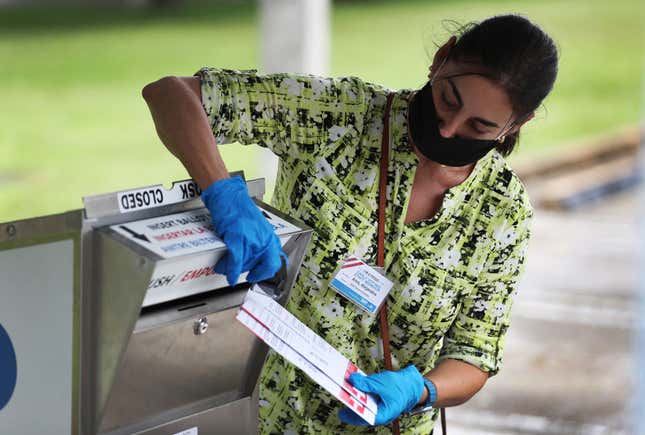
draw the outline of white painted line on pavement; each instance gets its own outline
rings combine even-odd
[[[517,414],[502,414],[484,410],[472,411],[462,409],[452,408],[447,411],[447,425],[451,430],[461,428],[462,432],[455,431],[466,435],[487,433],[500,435],[509,433],[518,434],[542,434],[547,435],[554,434],[561,435],[565,434],[570,435],[578,434],[591,435],[628,435],[625,431],[604,425],[579,423],[577,422],[556,420],[541,416]],[[439,423],[434,430],[439,431]],[[463,432],[465,430],[472,430],[472,432]]]
[[[569,303],[536,300],[534,299],[523,299],[520,297],[515,304],[513,315],[534,320],[541,320],[585,325],[630,330],[635,328],[637,319],[636,312],[632,309],[627,308],[623,309],[604,307],[595,307],[587,305],[573,305]]]

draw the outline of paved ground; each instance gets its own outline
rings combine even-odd
[[[638,224],[637,217],[639,193],[633,190],[571,212],[560,213],[537,210],[533,226],[533,236],[524,277],[520,285],[506,347],[505,367],[478,395],[465,405],[448,409],[448,425],[451,435],[472,434],[629,434],[629,402],[635,380],[635,358],[633,354],[634,322],[637,310],[638,268]]]

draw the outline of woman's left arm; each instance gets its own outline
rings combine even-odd
[[[491,238],[482,246],[490,252],[486,263],[479,275],[473,289],[460,300],[460,310],[443,338],[443,344],[435,367],[438,369],[445,361],[450,361],[450,367],[454,366],[453,361],[458,360],[486,373],[488,377],[494,376],[502,366],[506,333],[510,325],[511,311],[519,280],[523,271],[530,234],[530,224],[533,213],[528,197],[523,193],[503,212],[498,212],[490,221]]]
[[[466,402],[478,392],[485,384],[488,378],[488,373],[468,363],[459,360],[451,359],[445,359],[424,376],[435,385],[437,395],[432,407],[439,408],[456,406]],[[426,403],[428,396],[428,391],[424,388],[423,394],[419,402],[419,405]]]
[[[445,336],[442,349],[436,366],[424,376],[436,386],[436,400],[433,407],[446,407],[459,405],[467,401],[483,387],[488,378],[496,374],[502,365],[503,352],[506,333],[510,324],[510,314],[514,294],[523,269],[530,233],[530,223],[533,213],[527,194],[523,192],[508,210],[495,216],[491,221],[492,245],[488,247],[492,250],[488,263],[482,272],[474,289],[461,302],[461,310]],[[425,389],[421,402],[428,397]]]

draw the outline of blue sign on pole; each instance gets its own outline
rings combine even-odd
[[[12,343],[8,334],[0,323],[0,411],[4,408],[10,400],[15,388],[17,375],[17,365],[15,351]]]

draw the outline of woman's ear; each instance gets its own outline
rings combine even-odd
[[[434,56],[433,61],[430,67],[430,73],[429,77],[440,68],[440,67],[446,60],[452,48],[455,44],[457,39],[456,36],[452,36],[447,42],[438,49]]]

